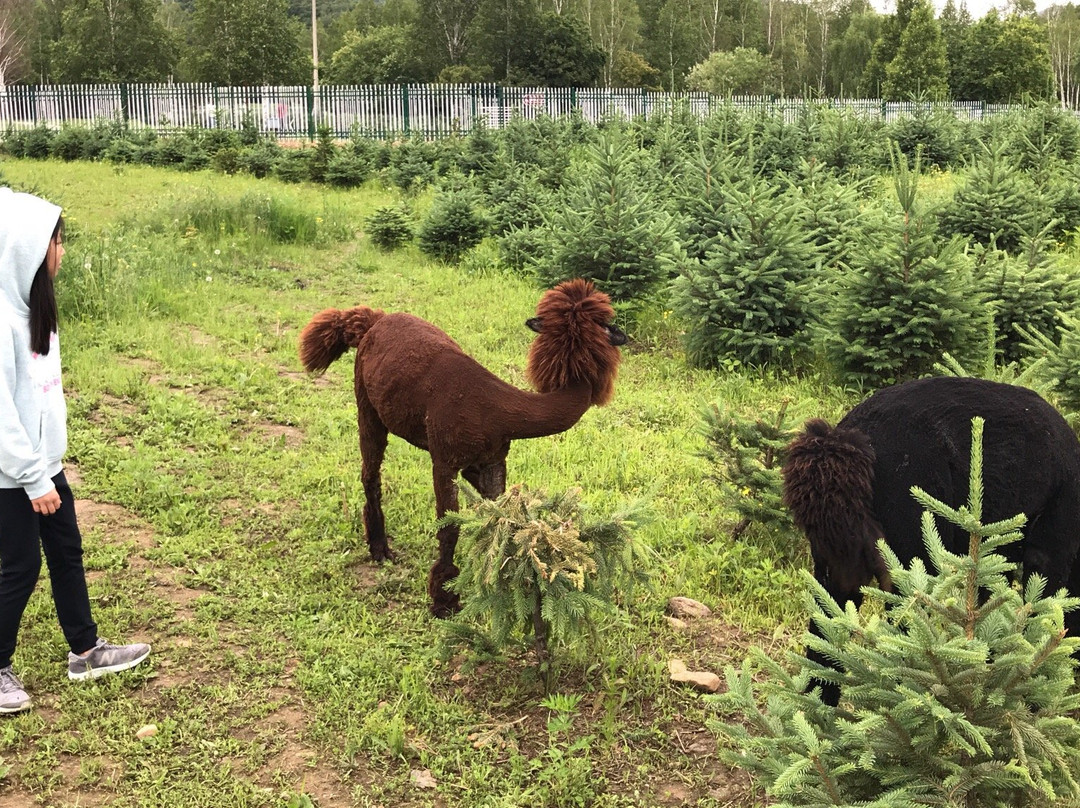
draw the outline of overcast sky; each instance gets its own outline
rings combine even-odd
[[[977,20],[984,16],[991,8],[997,8],[1003,12],[1008,6],[1008,0],[966,0],[966,6],[972,18]],[[895,9],[895,0],[870,0],[875,8],[882,13],[893,13]],[[1036,0],[1036,8],[1040,11],[1053,4],[1052,0]],[[933,0],[935,7],[939,13],[945,4],[945,0]],[[955,4],[959,7],[961,0],[954,0]],[[1056,0],[1060,3],[1064,0]]]

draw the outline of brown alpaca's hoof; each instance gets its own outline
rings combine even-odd
[[[444,591],[441,596],[431,603],[430,610],[433,616],[439,619],[447,619],[452,617],[461,610],[460,598],[454,593],[448,593]]]
[[[379,563],[396,561],[396,555],[385,542],[382,546],[376,547],[368,547],[372,561]]]

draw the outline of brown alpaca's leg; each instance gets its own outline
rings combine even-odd
[[[439,554],[438,559],[429,572],[428,593],[431,599],[430,610],[434,616],[442,618],[450,616],[461,609],[459,596],[455,593],[447,591],[444,587],[445,583],[457,576],[458,570],[453,560],[459,533],[457,526],[443,526],[438,529]],[[440,520],[446,513],[458,510],[457,490],[455,481],[457,469],[450,468],[433,460],[433,476],[437,516]]]
[[[504,459],[503,461],[484,466],[470,466],[462,471],[462,475],[477,491],[484,499],[495,499],[505,491],[506,477],[506,464]]]
[[[388,432],[365,398],[361,401],[358,393],[358,418],[362,464],[361,475],[365,498],[363,516],[366,538],[372,560],[377,562],[391,561],[395,558],[389,547],[385,529],[384,515],[381,504],[381,466],[388,439]]]

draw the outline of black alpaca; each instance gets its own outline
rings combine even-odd
[[[834,428],[818,418],[807,422],[804,433],[791,443],[783,469],[784,499],[797,526],[807,534],[811,547],[815,577],[838,603],[861,602],[860,588],[876,578],[884,589],[891,585],[876,543],[882,537],[906,566],[914,557],[926,558],[920,526],[922,509],[909,492],[916,485],[953,508],[967,504],[972,417],[984,417],[983,523],[991,523],[1023,513],[1028,517],[1022,541],[1001,548],[1009,560],[1022,565],[1024,577],[1035,571],[1046,578],[1048,592],[1063,587],[1080,594],[1080,565],[1074,565],[1080,543],[1080,441],[1061,415],[1035,392],[1021,387],[978,379],[944,377],[905,382],[879,391],[850,411]],[[968,537],[959,528],[938,519],[942,540],[951,552],[962,554],[968,551]],[[1065,615],[1070,635],[1080,631],[1080,613]],[[836,705],[839,689],[826,685],[822,698]],[[810,658],[828,664],[811,651]]]

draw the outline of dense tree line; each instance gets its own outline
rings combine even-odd
[[[0,82],[36,83],[190,81],[253,85],[309,83],[313,76],[313,38],[317,44],[319,81],[331,84],[492,81],[519,85],[574,86],[603,85],[808,96],[919,97],[998,102],[1054,97],[1073,104],[1080,93],[1080,11],[1071,3],[1036,13],[1033,0],[1011,0],[1009,7],[974,20],[962,0],[949,0],[938,16],[929,0],[898,0],[894,14],[880,14],[864,0],[317,0],[317,37],[311,31],[312,8],[310,0],[5,0],[0,6]]]

